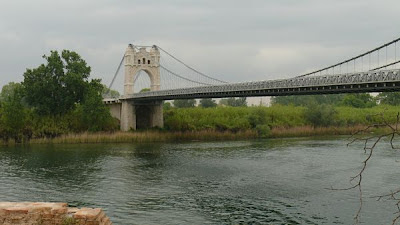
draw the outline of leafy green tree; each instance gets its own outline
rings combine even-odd
[[[143,88],[142,91],[141,89],[139,93],[148,92],[152,89],[149,88]]]
[[[335,105],[339,104],[345,95],[343,94],[333,94],[329,95],[302,95],[286,96],[282,96],[272,97],[271,100],[272,105],[277,104],[284,105],[305,106],[306,106],[311,103],[320,104],[330,104]]]
[[[220,104],[228,106],[237,107],[242,107],[247,106],[247,102],[246,97],[240,97],[238,98],[232,98],[222,99],[220,100]]]
[[[120,97],[120,93],[118,91],[111,89],[110,89],[105,85],[103,85],[102,97],[103,96],[111,98],[118,98]]]
[[[341,105],[354,107],[357,108],[369,108],[375,106],[376,106],[376,102],[374,98],[374,97],[367,93],[362,93],[358,94],[348,94],[342,99],[341,104]]]
[[[113,123],[114,121],[107,106],[102,102],[102,97],[101,92],[102,94],[103,87],[100,82],[100,80],[92,80],[90,83],[89,88],[85,95],[82,103],[78,107],[76,111],[80,114],[81,118],[81,128],[92,132],[97,131],[111,130],[115,128]]]
[[[21,142],[26,121],[27,116],[27,112],[22,103],[23,90],[21,86],[16,85],[13,89],[2,101],[2,106],[0,110],[0,123],[1,131],[3,139],[7,141],[9,138],[13,138],[17,144],[18,143]]]
[[[262,124],[264,125],[257,125],[255,128],[255,129],[260,137],[266,137],[270,134],[271,130],[269,126],[266,124]]]
[[[247,117],[249,123],[251,127],[251,128],[256,130],[260,137],[267,137],[270,132],[270,128],[268,124],[268,117],[267,112],[265,107],[259,106],[260,107],[255,107],[249,108],[252,110]]]
[[[2,89],[0,93],[0,102],[8,100],[9,97],[14,98],[14,95],[16,91],[21,92],[18,94],[22,95],[22,86],[20,83],[10,82],[2,87]]]
[[[164,102],[163,105],[163,110],[170,110],[172,107],[170,102]]]
[[[86,63],[76,52],[66,50],[62,50],[61,56],[57,51],[51,51],[50,56],[42,56],[46,60],[46,64],[43,64],[36,68],[32,69],[27,69],[24,75],[23,85],[27,94],[26,96],[26,100],[29,105],[33,106],[37,113],[44,115],[61,115],[66,113],[73,109],[77,103],[81,103],[87,93],[89,84],[88,80],[91,70],[91,69]]]
[[[200,102],[200,106],[204,108],[209,108],[216,107],[217,105],[217,103],[215,102],[216,101],[210,98],[203,98],[205,99],[201,99]]]
[[[267,113],[265,107],[261,107],[261,106],[259,107],[254,107],[254,108],[248,116],[248,120],[252,128],[256,128],[259,125],[266,125],[267,123]]]
[[[310,104],[306,109],[304,113],[305,117],[305,119],[315,127],[326,127],[334,124],[336,115],[337,115],[337,111],[335,109],[332,105],[322,104]]]
[[[173,105],[177,108],[188,108],[195,107],[196,101],[195,99],[178,99],[173,101]]]
[[[382,93],[381,93],[377,96],[380,102],[380,103],[384,104],[393,105],[400,105],[400,92],[384,92]]]

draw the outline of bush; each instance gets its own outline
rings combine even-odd
[[[337,116],[337,112],[334,108],[333,106],[324,104],[320,105],[312,104],[307,107],[305,113],[305,118],[309,123],[315,127],[325,127],[336,124],[335,123],[335,117]]]
[[[257,125],[255,128],[257,132],[260,137],[267,137],[270,133],[270,127],[268,125],[264,124],[265,125]]]
[[[370,108],[376,106],[376,101],[370,94],[366,93],[361,93],[359,94],[348,94],[342,99],[341,104],[341,105],[346,106],[348,106],[356,108]]]
[[[250,113],[248,116],[248,120],[252,128],[255,128],[260,125],[264,125],[267,124],[267,113],[264,107],[255,107]]]

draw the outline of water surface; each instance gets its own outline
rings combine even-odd
[[[28,147],[0,147],[0,201],[45,201],[68,202],[71,206],[84,207],[102,207],[115,224],[352,224],[354,215],[359,205],[357,190],[345,191],[333,191],[326,189],[332,187],[347,187],[351,176],[357,173],[365,156],[360,143],[346,148],[347,141],[343,138],[327,139],[287,139],[223,142],[203,142],[152,144],[139,144],[35,145]],[[364,193],[366,197],[385,193],[400,186],[398,153],[392,150],[385,144],[378,148],[371,161],[364,177]],[[366,198],[362,218],[364,224],[390,224],[395,212],[395,202],[387,201],[377,201],[372,198]]]

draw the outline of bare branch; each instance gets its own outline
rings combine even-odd
[[[330,190],[349,190],[358,188],[359,194],[359,200],[360,204],[357,212],[354,217],[354,224],[360,224],[361,214],[363,206],[363,201],[362,184],[363,174],[367,167],[368,162],[372,157],[374,151],[379,142],[384,138],[388,138],[392,149],[399,149],[394,146],[394,141],[396,136],[400,136],[399,132],[398,127],[400,120],[400,112],[397,113],[396,118],[396,122],[394,125],[389,123],[384,116],[384,112],[373,115],[371,116],[379,116],[382,122],[370,125],[363,129],[359,130],[350,136],[347,146],[357,142],[363,142],[364,148],[363,146],[364,153],[368,155],[362,162],[362,166],[359,172],[354,176],[350,178],[350,184],[352,181],[356,181],[356,184],[350,186],[345,188],[335,188],[331,187]],[[397,209],[396,216],[392,222],[393,225],[400,220],[400,189],[390,193],[373,197],[378,199],[378,201],[384,198],[389,198],[389,199],[397,201],[396,205]],[[379,135],[368,135],[373,131],[370,131],[374,128],[388,128],[390,132]],[[362,136],[366,134],[368,136]]]

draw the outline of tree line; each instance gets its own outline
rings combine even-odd
[[[398,110],[397,106],[400,105],[400,94],[396,92],[390,92],[388,93],[380,93],[375,97],[369,94],[347,94],[325,95],[295,96],[272,97],[270,107],[219,107],[211,109],[200,104],[195,108],[195,100],[184,100],[184,102],[191,103],[179,105],[181,100],[179,100],[179,104],[174,107],[169,106],[164,108],[165,127],[170,130],[187,131],[207,130],[228,131],[234,132],[252,129],[257,131],[262,136],[267,136],[269,131],[274,128],[281,127],[287,128],[292,127],[310,126],[317,127],[327,127],[331,126],[340,127],[346,127],[360,125],[366,125],[380,122],[370,116],[386,110],[387,117],[395,115]],[[216,107],[216,103],[212,106]]]
[[[19,83],[12,82],[2,87],[0,95],[0,137],[6,142],[10,139],[14,139],[17,143],[34,137],[39,138],[50,138],[65,133],[71,132],[94,131],[104,131],[115,130],[118,126],[117,121],[111,117],[108,107],[102,103],[102,94],[110,91],[101,84],[101,80],[97,79],[90,79],[91,68],[87,64],[76,52],[64,50],[60,53],[57,51],[51,51],[49,56],[43,55],[45,62],[36,68],[25,70],[23,82]]]
[[[371,108],[381,105],[397,106],[400,105],[400,92],[383,92],[374,97],[368,93],[346,94],[319,95],[297,96],[281,96],[272,98],[272,105],[288,105],[305,107],[304,117],[308,122],[315,127],[338,125],[340,125],[342,120],[338,115],[338,108],[343,107],[360,108],[358,109]]]
[[[272,104],[288,105],[301,106],[307,106],[311,104],[324,104],[338,106],[346,106],[358,108],[370,108],[375,106],[379,104],[392,105],[400,105],[400,92],[384,92],[380,93],[375,97],[367,93],[349,94],[341,94],[319,95],[293,96],[283,96],[273,97],[271,100]]]
[[[108,108],[102,101],[104,94],[114,97],[118,97],[119,93],[104,86],[99,79],[90,79],[91,68],[75,51],[63,50],[62,52],[51,51],[49,55],[43,55],[44,63],[35,68],[27,69],[23,75],[24,79],[21,83],[12,82],[3,86],[0,95],[0,137],[6,142],[10,139],[20,142],[34,138],[51,138],[63,134],[74,132],[82,132],[113,131],[118,129],[119,122],[111,116]],[[223,131],[227,130],[234,131],[246,129],[255,129],[261,134],[265,135],[269,129],[278,126],[298,126],[310,124],[314,126],[351,125],[358,121],[364,121],[346,114],[354,109],[362,109],[375,108],[381,105],[400,105],[400,94],[396,92],[381,93],[374,97],[369,94],[350,94],[272,97],[272,107],[247,107],[246,97],[221,99],[218,104],[214,99],[201,99],[197,105],[197,100],[191,99],[175,100],[164,104],[165,129],[174,130],[189,130],[210,129]],[[356,113],[360,115],[365,111],[360,111]],[[349,117],[345,120],[339,117]],[[148,88],[141,91],[149,91]],[[215,107],[219,109],[209,109]]]
[[[224,106],[239,107],[243,107],[247,106],[247,102],[246,97],[242,97],[236,98],[233,97],[229,98],[221,99],[218,104],[215,99],[208,98],[200,99],[198,106],[204,108],[211,108],[219,106],[217,105]],[[168,109],[172,107],[172,106],[177,108],[189,108],[196,107],[197,103],[198,102],[194,99],[180,99],[172,101],[172,105],[168,102],[166,102],[164,106]]]

